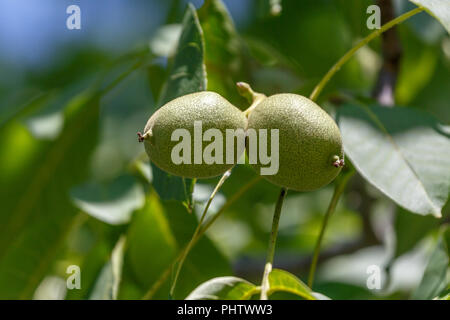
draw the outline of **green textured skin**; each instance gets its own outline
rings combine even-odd
[[[177,176],[193,178],[207,178],[217,176],[222,174],[234,165],[232,164],[205,164],[203,160],[201,164],[194,164],[194,121],[202,121],[202,132],[204,133],[207,129],[214,128],[219,129],[224,137],[223,146],[223,153],[225,156],[225,129],[246,129],[247,120],[244,114],[237,108],[217,93],[206,91],[186,95],[175,99],[169,102],[156,111],[147,122],[143,133],[146,134],[151,130],[151,134],[144,141],[145,149],[150,159],[161,169],[169,173]],[[171,136],[173,131],[179,128],[183,128],[188,130],[191,135],[191,164],[174,164],[171,159],[171,154],[172,148],[180,141],[171,141]],[[202,151],[211,142],[206,140],[202,145]],[[235,147],[235,163],[237,162],[236,151]]]
[[[294,94],[278,94],[268,97],[256,106],[249,116],[248,123],[248,128],[259,129],[279,129],[279,172],[274,175],[263,175],[264,178],[277,185],[299,191],[309,191],[317,189],[329,183],[337,176],[341,169],[333,166],[333,156],[337,155],[341,160],[343,156],[341,135],[338,127],[332,118],[314,102],[302,96]],[[261,164],[252,165],[259,173]],[[268,140],[270,149],[270,130],[268,130]]]

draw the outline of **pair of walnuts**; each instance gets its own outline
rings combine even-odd
[[[183,96],[170,101],[159,109],[150,117],[140,138],[144,141],[146,152],[155,165],[168,173],[178,176],[194,178],[207,178],[217,176],[224,173],[234,165],[228,163],[196,164],[192,162],[188,163],[174,164],[171,158],[171,150],[178,143],[172,140],[172,133],[177,129],[183,128],[188,130],[191,136],[194,136],[194,121],[201,121],[203,131],[212,128],[220,130],[225,137],[225,129],[244,130],[253,129],[257,132],[261,129],[278,129],[279,138],[278,171],[271,175],[263,175],[266,179],[275,184],[290,189],[300,191],[310,191],[321,187],[331,182],[338,174],[344,164],[342,143],[340,131],[332,118],[314,102],[302,96],[295,94],[276,94],[263,99],[246,114],[215,92],[205,91]],[[258,162],[252,165],[258,172],[263,165]]]

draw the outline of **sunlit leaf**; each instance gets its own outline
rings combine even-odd
[[[101,185],[94,183],[88,183],[74,188],[71,192],[71,196],[75,205],[88,214],[104,222],[114,225],[128,223],[133,211],[143,206],[145,201],[143,188],[133,177],[124,175],[105,185]]]
[[[225,277],[220,277],[209,280],[203,283],[199,286],[186,297],[186,300],[237,300],[250,299],[252,295],[256,288],[256,286],[246,280],[230,276]]]
[[[137,160],[135,164],[135,168],[137,172],[146,182],[151,183],[153,180],[153,176],[151,167],[149,162],[145,162],[141,160]]]
[[[269,275],[269,282],[270,286],[268,292],[268,297],[273,293],[280,291],[287,292],[297,295],[305,299],[310,300],[316,300],[317,298],[308,286],[302,282],[302,281],[292,274],[286,271],[278,269],[273,269]]]
[[[442,233],[438,240],[436,247],[432,253],[419,286],[414,292],[411,299],[425,300],[428,299],[432,299],[438,296],[449,284],[447,281],[447,275],[450,270],[449,268],[450,258],[450,228],[447,227]]]
[[[20,97],[17,97],[11,101],[7,101],[7,105],[2,111],[0,115],[0,127],[2,127],[9,122],[15,119],[20,116],[24,116],[37,110],[42,107],[55,96],[55,92],[41,93],[43,92],[36,93],[35,90],[27,91],[21,94]]]
[[[450,2],[447,0],[409,0],[419,6],[424,7],[426,11],[438,20],[439,20],[450,35]]]
[[[446,295],[442,297],[437,299],[438,300],[443,300],[450,301],[450,293],[448,294],[446,294]]]
[[[368,106],[352,104],[347,104],[339,109],[337,117],[343,140],[345,152],[362,176],[398,204],[411,212],[424,215],[431,214],[437,217],[441,217],[441,210],[449,195],[450,185],[450,127],[440,124],[428,114],[418,110],[409,108],[385,108],[377,106]]]
[[[179,24],[169,24],[163,26],[158,29],[150,41],[150,48],[153,53],[158,56],[169,57],[175,54],[182,29],[182,26]]]
[[[347,283],[337,282],[319,282],[315,285],[315,289],[326,294],[330,298],[334,300],[371,300],[376,298],[376,294],[365,287],[360,285]],[[316,293],[313,294],[316,295]]]

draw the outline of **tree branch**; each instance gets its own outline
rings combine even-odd
[[[379,72],[377,82],[371,95],[382,105],[387,106],[393,106],[395,102],[395,88],[400,65],[400,60],[402,56],[402,48],[396,32],[396,27],[393,27],[382,34],[382,46],[383,62],[381,70]],[[395,18],[393,5],[391,0],[377,0],[377,4],[381,10],[381,23],[383,24]]]

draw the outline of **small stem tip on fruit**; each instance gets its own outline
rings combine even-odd
[[[237,82],[236,85],[239,94],[245,98],[251,103],[250,107],[245,110],[244,113],[247,117],[253,109],[263,100],[267,97],[264,94],[253,91],[253,90],[249,84],[244,82]]]
[[[143,134],[141,132],[137,132],[138,140],[138,142],[143,142],[144,140],[148,140],[151,144],[152,142],[152,130],[150,129]]]
[[[139,141],[140,143],[144,141],[145,139],[145,134],[144,136],[141,132],[137,132],[138,139],[138,143]]]
[[[244,82],[237,82],[236,85],[238,93],[245,98],[251,103],[252,103],[255,98],[256,93],[253,91],[249,84],[248,84]]]
[[[333,159],[332,165],[337,168],[342,167],[346,164],[345,163],[344,159],[339,159],[339,157],[338,156],[334,156]]]

